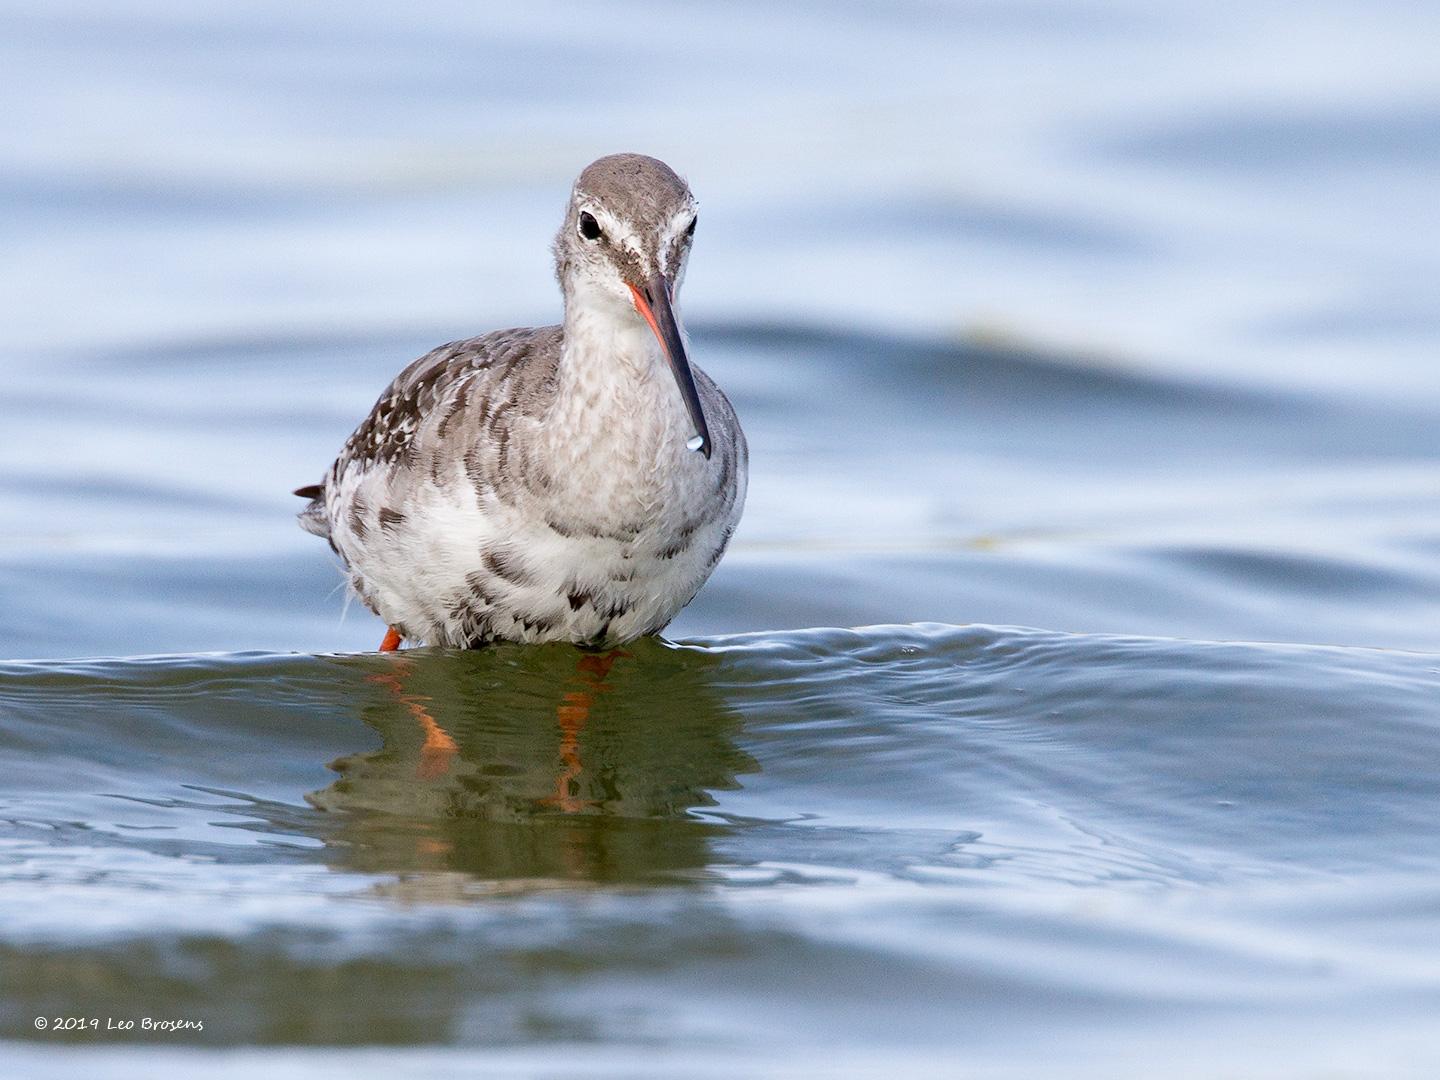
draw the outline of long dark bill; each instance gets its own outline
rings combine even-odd
[[[710,435],[689,362],[672,307],[668,284],[663,276],[657,274],[647,281],[643,290],[630,285],[636,308],[649,325],[665,353],[694,427],[695,437],[687,442],[688,449],[700,451],[708,460],[712,449]]]

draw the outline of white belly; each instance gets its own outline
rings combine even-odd
[[[564,498],[510,502],[482,495],[460,482],[411,486],[400,499],[373,473],[342,485],[341,502],[361,512],[340,515],[332,524],[332,538],[350,568],[353,586],[368,606],[412,641],[465,647],[493,639],[527,642],[566,641],[581,644],[615,644],[661,630],[687,604],[717,565],[740,514],[743,496],[712,501],[713,514],[692,500],[661,500],[646,520],[625,521],[611,514],[603,527],[566,513],[572,508]],[[403,519],[397,519],[391,503],[405,507]]]

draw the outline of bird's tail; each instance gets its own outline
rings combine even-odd
[[[295,495],[310,500],[308,504],[297,516],[300,527],[308,532],[326,539],[330,538],[330,524],[324,501],[324,484],[314,484],[294,490]]]

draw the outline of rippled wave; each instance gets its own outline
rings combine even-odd
[[[1173,990],[1240,1023],[1245,1008],[1339,1007],[1355,992],[1413,995],[1432,982],[1405,952],[1433,924],[1408,913],[1429,907],[1440,849],[1433,761],[1440,752],[1440,656],[1389,651],[1076,635],[1004,628],[926,625],[743,635],[679,643],[641,642],[615,656],[507,646],[470,654],[423,649],[393,657],[243,654],[0,664],[4,892],[0,894],[1,1033],[28,1038],[29,1017],[62,993],[77,1011],[159,1007],[208,1018],[206,1043],[463,1043],[481,1029],[486,1042],[683,1040],[704,1014],[764,1024],[730,989],[779,994],[826,1030],[860,1024],[867,1039],[913,1038],[943,1015],[1042,1002],[1076,1023],[1097,1007],[1139,1028],[1163,1020]],[[853,1016],[833,980],[883,985],[892,1006]],[[1315,964],[1330,972],[1316,997]],[[1377,939],[1376,917],[1398,928]]]

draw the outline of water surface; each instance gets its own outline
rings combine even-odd
[[[34,1014],[163,1015],[202,1020],[190,1045],[515,1047],[541,1063],[578,1044],[634,1051],[631,1072],[738,1056],[795,1069],[816,1053],[915,1061],[1007,1062],[1024,1027],[1042,1022],[1057,1060],[1099,1041],[1122,1061],[1152,1040],[1244,1038],[1262,1063],[1304,1037],[1316,1064],[1352,1050],[1354,1034],[1425,1023],[1440,998],[1433,961],[1438,777],[1422,765],[1440,753],[1440,665],[1433,656],[1376,650],[1222,644],[928,625],[729,636],[675,645],[646,641],[607,659],[560,647],[380,656],[234,655],[8,664],[0,671],[7,757],[2,1031],[29,1039]]]

